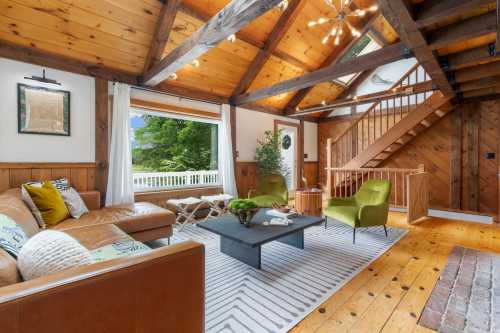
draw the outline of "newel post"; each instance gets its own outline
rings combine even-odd
[[[331,171],[332,165],[332,139],[328,137],[326,145],[326,173],[327,177],[326,184],[326,198],[328,199],[332,197],[332,169]]]

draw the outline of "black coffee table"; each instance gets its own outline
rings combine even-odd
[[[264,213],[268,210],[262,208],[252,220],[252,226],[248,228],[238,222],[237,218],[231,214],[226,214],[220,217],[198,223],[197,226],[220,235],[220,251],[258,269],[261,269],[261,245],[275,240],[304,250],[304,229],[311,226],[320,224],[325,220],[321,217],[303,216],[298,216],[292,219],[294,223],[287,226],[266,226],[261,223],[271,218]]]

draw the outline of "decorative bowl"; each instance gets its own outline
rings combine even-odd
[[[255,202],[251,200],[247,199],[241,199],[237,200],[234,200],[230,202],[228,207],[230,212],[237,217],[239,222],[247,227],[251,227],[251,221],[256,214],[258,213],[259,209]]]

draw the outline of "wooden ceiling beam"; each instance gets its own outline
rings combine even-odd
[[[168,41],[169,37],[176,15],[178,7],[182,0],[167,0],[163,5],[158,18],[156,25],[155,30],[149,51],[146,60],[144,68],[144,74],[154,65],[160,61],[165,50],[165,47]]]
[[[152,86],[156,85],[165,80],[172,74],[205,53],[210,49],[215,47],[221,42],[227,39],[230,35],[234,34],[250,22],[259,17],[280,3],[282,0],[233,0],[228,4],[222,10],[207,22],[198,30],[186,39],[181,45],[171,52],[158,63],[148,70],[144,76],[144,81],[146,85]]]
[[[334,50],[323,62],[318,69],[324,68],[332,65],[336,63],[342,59],[342,58],[359,40],[365,34],[371,29],[372,25],[379,16],[374,14],[364,25],[362,29],[359,37],[353,38],[349,40],[344,41],[342,45],[338,45]],[[309,93],[313,88],[313,86],[299,90],[288,103],[284,109],[285,114],[292,113],[296,108]]]
[[[493,95],[500,94],[500,86],[496,86],[492,87],[479,89],[463,92],[462,97],[464,99],[466,99],[480,97],[489,95]]]
[[[497,86],[500,86],[500,76],[492,76],[494,77],[489,77],[480,79],[478,80],[466,82],[457,85],[456,90],[460,92],[465,92],[478,89],[489,88]]]
[[[443,67],[447,71],[453,71],[468,67],[475,66],[485,62],[489,62],[493,61],[500,60],[500,56],[495,56],[495,44],[491,44],[485,45],[471,49],[458,53],[451,54],[444,56],[440,57],[440,61]]]
[[[0,57],[14,60],[65,71],[104,79],[110,81],[114,81],[126,83],[135,86],[138,82],[136,75],[107,67],[99,64],[90,63],[59,55],[46,52],[32,48],[11,44],[0,40]]]
[[[272,55],[301,69],[309,71],[313,70],[314,68],[289,54],[277,49],[275,49]],[[198,11],[191,7],[187,4],[184,3],[180,5],[178,10],[183,13],[199,20],[199,21],[206,22],[212,18]],[[247,33],[240,31],[236,33],[236,38],[256,48],[261,49],[263,48],[265,43],[259,41],[254,38]]]
[[[411,50],[418,61],[433,80],[436,85],[445,96],[454,96],[454,91],[439,63],[437,58],[433,51],[429,46],[423,34],[419,29],[412,16],[411,11],[404,0],[376,0],[383,14],[397,32],[401,39]]]
[[[487,64],[471,67],[463,69],[456,71],[453,75],[453,79],[456,83],[460,84],[465,82],[477,80],[482,79],[487,77],[498,76],[500,75],[500,62],[493,62]]]
[[[491,12],[481,15],[473,17],[439,29],[432,32],[427,35],[427,40],[431,49],[434,50],[445,47],[451,44],[462,42],[477,37],[492,33],[497,31],[497,17],[496,12]]]
[[[495,0],[445,0],[441,1],[424,1],[421,5],[417,5],[414,12],[416,16],[416,23],[419,28],[425,28],[443,21],[448,18],[460,15],[480,6],[488,6],[494,3]]]
[[[162,92],[169,93],[173,95],[184,97],[191,99],[210,102],[218,104],[228,103],[228,99],[225,97],[214,93],[206,92],[201,90],[185,87],[173,85],[166,82],[162,82],[156,86],[148,89],[156,90]]]
[[[304,0],[292,0],[285,11],[281,15],[278,21],[269,36],[263,47],[259,51],[250,64],[247,70],[234,90],[232,95],[236,96],[248,90],[251,85],[265,64],[269,59],[289,29],[304,6],[306,1]]]
[[[397,43],[362,56],[357,57],[345,62],[337,62],[327,67],[318,70],[289,80],[283,81],[272,86],[261,89],[231,98],[230,103],[236,105],[241,105],[255,102],[255,101],[282,94],[290,91],[294,91],[313,86],[320,83],[329,81],[347,75],[360,72],[374,68],[412,56],[404,44]]]
[[[335,108],[366,104],[376,102],[382,99],[392,98],[414,94],[428,92],[434,90],[432,81],[428,81],[415,84],[389,89],[370,94],[362,95],[351,98],[337,99],[332,103],[327,105],[311,107],[290,115],[291,116],[300,116],[328,111],[329,112],[334,111]]]

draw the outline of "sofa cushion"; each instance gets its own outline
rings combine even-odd
[[[64,232],[77,240],[85,247],[91,251],[104,246],[118,242],[124,240],[131,240],[132,238],[116,226],[112,224],[102,224],[100,225],[95,225],[90,227],[82,228],[77,228],[65,230]]]
[[[171,211],[146,202],[128,205],[118,206],[104,208],[100,210],[91,211],[83,216],[79,219],[69,219],[60,223],[53,228],[57,230],[66,230],[110,223],[115,225],[128,234],[172,225],[175,221],[175,215]]]
[[[94,262],[100,262],[110,260],[127,256],[135,255],[147,252],[151,250],[150,248],[141,242],[131,239],[125,239],[113,243],[96,249],[90,252]]]
[[[22,280],[17,268],[17,263],[15,259],[9,254],[0,248],[0,288],[9,285],[17,283],[22,281]]]
[[[24,202],[21,197],[21,192],[20,188],[16,189],[11,189],[4,192],[0,194],[0,213],[4,214],[8,216],[14,220],[23,230],[28,237],[32,236],[39,232],[40,228],[36,220],[31,212]]]

